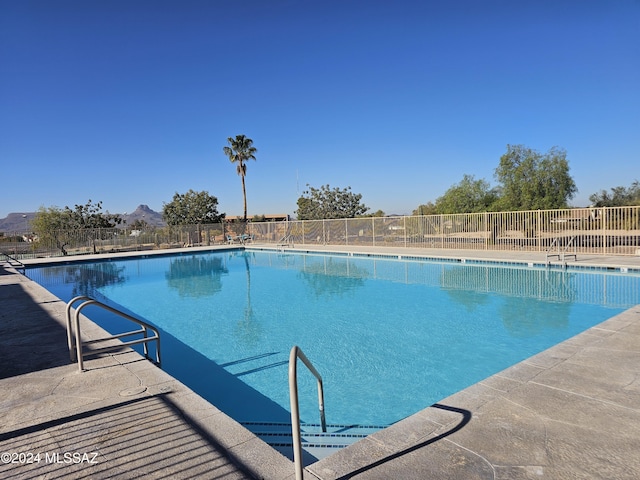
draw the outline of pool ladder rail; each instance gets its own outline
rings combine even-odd
[[[80,373],[85,370],[83,361],[85,357],[107,352],[119,350],[126,346],[142,344],[145,358],[151,361],[160,368],[161,364],[160,343],[160,335],[158,330],[150,324],[87,296],[82,295],[73,298],[67,303],[66,310],[67,336],[69,353],[71,361],[77,361]],[[81,310],[90,305],[94,305],[99,307],[134,323],[140,327],[139,329],[92,340],[82,341],[79,318]],[[109,345],[84,351],[84,347],[116,339],[120,339],[141,334],[142,338],[131,340],[115,342]],[[149,342],[155,342],[155,360],[150,356],[148,346]],[[78,302],[82,302],[76,309],[72,317],[73,305]]]
[[[291,424],[277,423],[243,423],[258,436],[285,455],[289,456],[292,450],[295,467],[296,480],[303,480],[303,464],[310,463],[316,459],[324,457],[338,449],[343,448],[367,436],[375,431],[385,428],[380,426],[342,425],[328,425],[331,431],[327,432],[327,425],[325,417],[323,381],[321,376],[311,362],[297,345],[291,349],[289,360],[289,381],[291,416]],[[306,430],[302,433],[299,411],[297,376],[297,365],[299,359],[314,376],[317,381],[320,424],[304,424]],[[307,455],[311,459],[303,457],[303,446]]]
[[[280,238],[276,244],[276,248],[281,251],[283,251],[286,247],[290,248],[294,248],[294,243],[292,235],[288,233],[281,238]]]
[[[302,480],[303,476],[303,465],[302,446],[298,396],[297,375],[297,361],[299,358],[317,380],[319,410],[322,432],[326,432],[326,424],[324,406],[324,394],[322,377],[306,356],[298,346],[293,346],[290,352],[288,373],[289,381],[291,416],[292,446],[296,473],[296,480]]]
[[[545,258],[547,266],[550,265],[550,258],[557,257],[559,262],[561,262],[565,267],[567,266],[566,259],[568,257],[573,257],[576,262],[577,260],[577,247],[575,241],[577,236],[573,235],[566,244],[562,250],[561,248],[560,241],[560,237],[555,237],[546,251],[546,258]],[[569,249],[573,246],[573,253],[569,253]],[[557,253],[552,253],[554,251]]]
[[[21,261],[14,257],[8,254],[3,252],[1,255],[6,258],[3,262],[5,264],[12,268],[13,268],[20,273],[24,275],[26,270],[25,266]]]

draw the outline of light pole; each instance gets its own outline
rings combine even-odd
[[[22,234],[22,238],[25,243],[28,242],[28,238],[27,215],[23,213],[22,218],[23,218],[25,223],[24,228],[24,233]],[[18,243],[16,241],[16,250],[15,252],[17,256],[17,253]],[[23,255],[26,250],[26,248],[21,248]]]

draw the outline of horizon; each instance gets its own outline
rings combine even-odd
[[[223,151],[228,139],[242,133],[255,141],[257,161],[247,162],[247,197],[249,216],[276,213],[295,214],[297,200],[309,186],[352,187],[372,213],[409,214],[420,205],[435,201],[466,174],[496,184],[493,174],[508,146],[521,144],[543,153],[556,146],[566,150],[571,174],[579,190],[569,206],[587,207],[589,195],[639,180],[640,114],[640,2],[629,0],[614,2],[564,0],[529,2],[455,0],[451,2],[362,0],[186,1],[118,0],[86,2],[78,0],[31,0],[0,3],[0,157],[7,174],[0,197],[0,218],[53,206],[61,207],[101,201],[104,211],[124,213],[144,203],[159,214],[176,192],[206,191],[217,198],[219,213],[242,215],[241,179]]]

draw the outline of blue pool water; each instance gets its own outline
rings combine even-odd
[[[29,268],[26,274],[65,301],[83,293],[127,310],[160,328],[163,342],[163,368],[239,421],[289,421],[288,358],[292,345],[300,346],[324,378],[327,422],[343,424],[389,425],[460,390],[572,336],[640,302],[640,275],[582,270],[508,267],[488,264],[468,264],[254,251],[226,251]],[[304,422],[318,422],[315,379],[300,366],[301,415]],[[82,312],[115,334],[122,326],[120,321],[91,306]]]

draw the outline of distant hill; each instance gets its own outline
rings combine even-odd
[[[131,225],[138,220],[146,222],[150,226],[154,226],[159,227],[167,225],[162,218],[162,214],[155,211],[151,209],[146,205],[142,204],[137,207],[132,213],[128,214],[121,214],[122,218],[126,221],[126,225]]]
[[[26,233],[29,227],[30,222],[31,222],[37,213],[33,212],[19,212],[15,213],[11,213],[5,218],[0,220],[0,232],[7,232]]]
[[[128,214],[120,213],[121,217],[126,221],[126,224],[121,224],[120,227],[128,226],[139,220],[146,222],[150,226],[162,227],[166,225],[162,218],[162,214],[151,209],[147,205],[141,204],[132,213]],[[25,233],[29,228],[30,223],[36,215],[36,212],[18,212],[16,213],[11,213],[5,218],[0,220],[0,232],[11,233]]]

